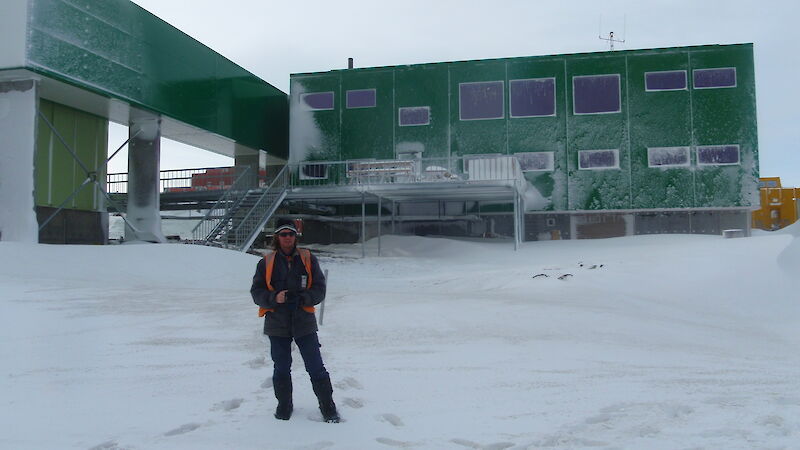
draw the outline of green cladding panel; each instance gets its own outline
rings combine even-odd
[[[106,119],[42,99],[39,106],[41,112],[55,129],[55,132],[41,117],[37,126],[35,196],[37,206],[57,207],[62,205],[66,208],[90,211],[104,211],[103,200],[94,183],[87,184],[73,198],[69,199],[72,194],[88,177],[81,164],[91,172],[96,172],[97,179],[101,181],[105,180],[105,170],[102,166],[107,155],[108,123]],[[78,159],[73,157],[72,151]]]
[[[757,198],[758,154],[752,43],[515,58],[358,69],[292,75],[291,92],[293,161],[393,158],[409,149],[422,149],[424,158],[485,154],[553,153],[552,170],[527,171],[524,175],[530,186],[548,201],[537,209],[557,211],[666,209],[753,206]],[[510,83],[522,80],[544,80],[554,85],[554,110],[549,114],[520,117],[512,116]],[[460,88],[466,84],[487,82],[502,86],[502,112],[489,119],[467,120],[461,116]],[[581,91],[581,80],[593,80],[600,74],[618,86],[617,106],[596,111],[576,103],[576,89]],[[694,70],[735,68],[735,86],[707,88],[694,85]],[[739,161],[727,164],[698,159],[698,149],[706,146],[737,146]],[[335,108],[323,111],[305,111],[299,98],[302,94],[328,91],[336,93]],[[347,89],[376,89],[376,106],[352,111],[344,103]],[[419,126],[401,126],[397,118],[401,107],[429,107],[429,123]],[[582,158],[599,152],[614,155],[614,162],[601,168],[581,165]],[[665,71],[677,85],[648,87],[646,77],[661,77]],[[669,164],[660,164],[648,154],[676,154]]]
[[[29,30],[26,68],[49,77],[164,115],[254,149],[263,149],[277,156],[286,157],[288,149],[288,100],[286,94],[243,69],[174,27],[127,0],[29,0]]]

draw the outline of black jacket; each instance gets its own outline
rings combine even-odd
[[[311,254],[312,285],[310,290],[301,285],[303,275],[307,276],[306,269],[297,250],[288,257],[279,250],[275,257],[271,280],[272,291],[268,290],[265,278],[266,274],[266,260],[262,257],[257,266],[250,292],[255,304],[263,308],[274,310],[266,313],[264,327],[264,334],[271,336],[292,337],[301,337],[314,332],[318,330],[315,314],[305,311],[301,306],[314,306],[324,301],[326,290],[326,281],[315,256]],[[287,302],[279,305],[275,300],[276,294],[283,290],[287,290]]]

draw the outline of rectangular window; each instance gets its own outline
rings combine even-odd
[[[535,171],[554,171],[554,152],[528,152],[526,153],[519,153],[515,154],[519,162],[521,170],[524,172]]]
[[[606,150],[587,150],[579,151],[579,169],[584,170],[619,169],[618,149],[608,149]]]
[[[653,148],[648,148],[648,163],[649,167],[688,167],[690,163],[689,155],[690,151],[689,147],[655,147]]]
[[[683,90],[687,90],[687,72],[684,70],[679,70],[675,71],[645,72],[645,83],[646,91],[660,91]]]
[[[603,75],[573,76],[573,110],[575,115],[586,114],[599,114],[616,113],[621,112],[620,74]]]
[[[532,117],[555,116],[556,112],[555,95],[555,78],[542,78],[538,79],[509,80],[510,100],[510,114],[512,118],[519,117]]]
[[[350,90],[346,91],[346,108],[350,109],[357,108],[368,108],[376,106],[376,89],[363,89],[361,90]]]
[[[472,120],[499,119],[504,117],[504,81],[492,81],[490,82],[481,82],[459,83],[459,108],[460,120]]]
[[[334,110],[334,92],[319,92],[317,93],[309,93],[301,94],[301,103],[311,110]]]
[[[727,88],[736,87],[737,83],[736,78],[736,68],[729,68],[697,69],[693,71],[694,89]]]
[[[327,165],[323,164],[304,164],[300,166],[300,180],[312,180],[327,179],[328,177]]]
[[[776,188],[778,187],[778,183],[774,180],[767,180],[765,181],[759,181],[758,185],[760,189],[761,188]]]
[[[697,147],[697,161],[698,165],[738,165],[740,161],[739,156],[739,145],[715,145],[713,146],[701,146]]]
[[[403,107],[398,109],[398,116],[399,126],[419,126],[428,125],[430,122],[430,107],[426,106],[420,107]]]

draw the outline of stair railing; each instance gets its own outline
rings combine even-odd
[[[287,194],[287,190],[289,186],[289,165],[283,167],[276,177],[243,219],[239,223],[237,227],[233,230],[233,245],[240,251],[247,251],[253,244],[258,235],[271,217],[283,201]]]
[[[245,168],[232,184],[219,199],[207,212],[197,225],[192,230],[192,235],[195,242],[207,244],[216,232],[220,224],[229,219],[229,214],[231,210],[230,206],[238,204],[247,193],[247,183],[251,180],[249,176],[251,170],[250,166]]]

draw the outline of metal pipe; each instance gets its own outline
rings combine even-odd
[[[381,220],[382,210],[381,212],[382,206],[382,199],[379,195],[378,198],[378,219],[377,223],[378,233],[377,238],[378,236],[378,256],[381,256],[381,230],[382,224]]]
[[[365,258],[366,254],[365,246],[366,238],[366,223],[365,200],[365,195],[366,194],[362,193],[362,217],[361,236],[362,258]]]
[[[514,222],[514,251],[518,250],[519,246],[519,224],[518,211],[519,207],[518,192],[514,190],[513,208]]]
[[[324,313],[326,301],[324,300],[323,300],[320,305],[320,314],[319,325],[322,326],[324,321]],[[328,278],[328,269],[324,269],[324,275],[327,286]]]

